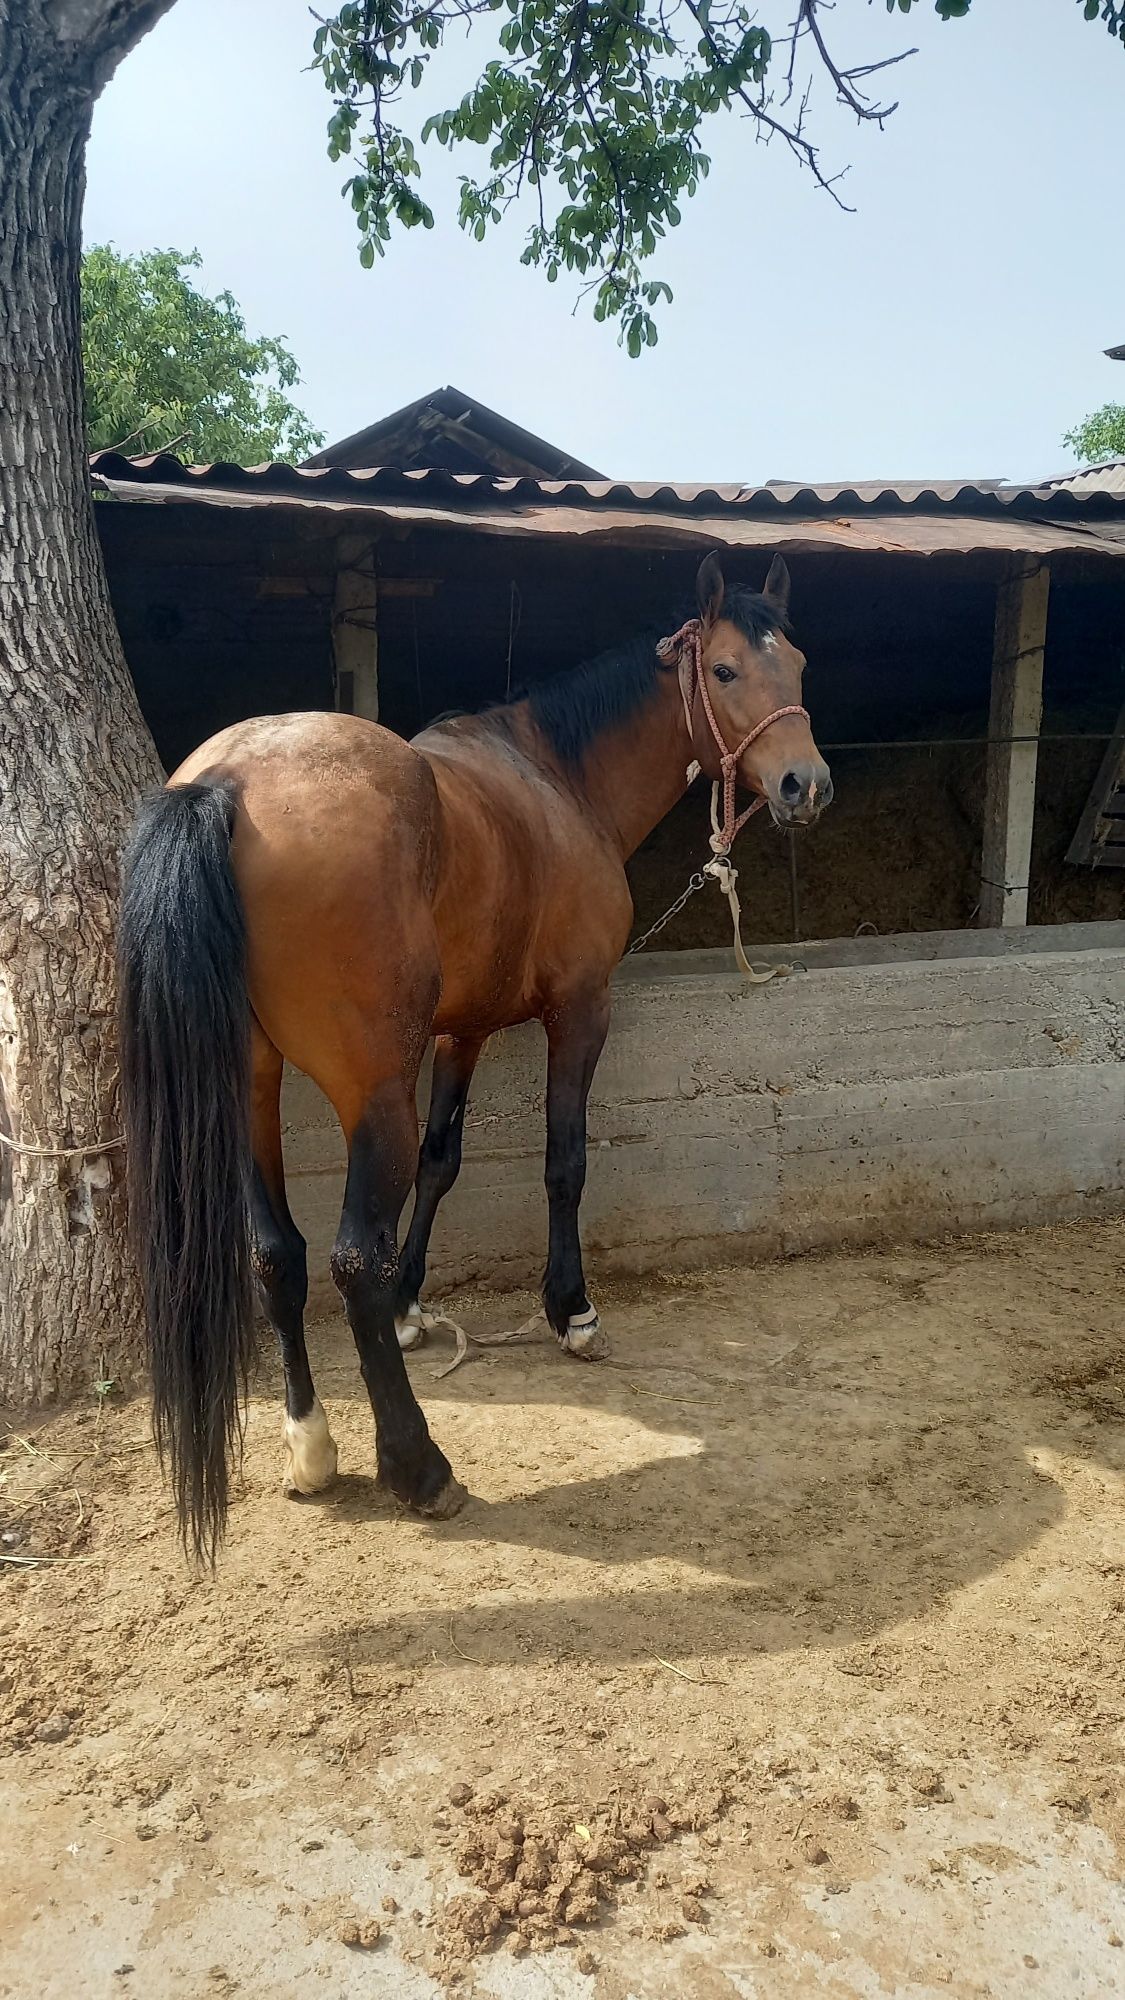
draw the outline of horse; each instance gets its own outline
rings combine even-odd
[[[420,1334],[427,1250],[437,1207],[458,1176],[467,1093],[482,1047],[493,1032],[536,1018],[546,1030],[548,1251],[541,1290],[546,1317],[564,1351],[589,1357],[605,1343],[584,1280],[578,1218],[586,1171],[586,1102],[610,1021],[610,978],[626,947],[634,913],[624,863],[701,771],[725,785],[730,832],[736,777],[786,826],[810,823],[832,798],[831,781],[800,698],[804,658],[788,635],[789,571],[775,556],[761,592],[727,591],[716,554],[697,573],[698,615],[658,649],[645,639],[533,685],[521,699],[432,724],[410,742],[365,719],[338,712],[290,713],[239,722],[204,742],[140,808],[124,858],[119,944],[120,1043],[131,1224],[148,1320],[155,1441],[168,1461],[183,1543],[213,1563],[226,1523],[232,1457],[240,1444],[257,1297],[279,1343],[285,1378],[285,1490],[310,1495],[332,1484],[338,1457],[305,1350],[306,1247],[286,1203],[279,1102],[284,1061],[307,1073],[335,1107],[349,1154],[342,1214],[331,1257],[374,1415],[378,1480],[403,1504],[434,1520],[454,1515],[466,1497],[416,1401],[402,1353]],[[420,1149],[415,1086],[429,1041],[435,1042],[431,1105]],[[400,1256],[397,1226],[412,1188],[415,1206]]]

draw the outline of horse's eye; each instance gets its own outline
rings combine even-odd
[[[737,676],[734,671],[728,666],[720,664],[713,668],[714,678],[722,684],[726,684],[735,680]]]

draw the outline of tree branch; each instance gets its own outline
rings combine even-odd
[[[452,21],[459,19],[470,20],[479,14],[495,12],[494,0],[432,0],[432,4],[422,7],[381,34],[357,37],[356,46],[366,53],[387,50],[397,41],[403,42],[425,22],[435,18],[443,29]],[[320,27],[330,28],[333,22],[310,6],[309,15]]]
[[[621,265],[625,248],[626,220],[624,194],[617,160],[605,137],[591,105],[584,81],[575,69],[574,82],[586,113],[592,137],[606,159],[614,182],[617,228],[615,245],[612,258],[604,273],[606,277],[613,277]]]
[[[898,108],[897,101],[886,105],[874,105],[856,88],[857,80],[892,66],[917,53],[917,48],[905,50],[877,62],[841,70],[828,49],[818,18],[819,0],[800,0],[798,16],[794,26],[792,47],[795,52],[797,38],[803,23],[811,35],[823,65],[833,82],[838,97],[859,119],[880,124]]]
[[[836,185],[843,175],[826,176],[819,163],[818,148],[802,134],[803,119],[808,100],[807,90],[796,122],[789,126],[766,110],[767,99],[755,99],[746,88],[740,85],[736,91],[761,129],[782,139],[798,159],[811,173],[817,184],[830,194],[839,207],[849,213],[854,212],[838,192]],[[698,0],[686,0],[689,9],[701,30],[717,66],[726,67],[726,59],[701,11]]]
[[[101,91],[123,58],[170,9],[175,0],[41,0],[41,28],[68,69],[84,71],[94,95]]]

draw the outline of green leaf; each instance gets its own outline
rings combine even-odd
[[[522,262],[557,284],[560,271],[578,274],[597,320],[616,320],[619,341],[633,357],[656,342],[656,313],[672,299],[668,286],[646,276],[657,249],[708,175],[707,135],[716,114],[750,114],[767,103],[778,118],[795,118],[784,89],[789,41],[773,42],[750,0],[689,0],[688,6],[665,8],[661,0],[467,0],[471,16],[493,17],[483,60],[470,61],[467,78],[448,61],[449,83],[458,75],[462,94],[444,108],[424,94],[441,80],[446,30],[464,20],[464,0],[332,0],[336,10],[312,33],[314,60],[330,96],[327,138],[332,159],[358,153],[363,171],[349,183],[349,197],[360,223],[361,257],[368,267],[400,229],[434,227],[418,153],[433,140],[450,151],[471,146],[475,172],[460,177],[454,206],[461,229],[481,243],[492,225],[523,215]],[[1078,0],[1089,19],[1100,10],[1114,35],[1125,31],[1125,0]],[[838,8],[832,23],[834,52],[848,58],[845,17],[864,10]],[[944,21],[967,15],[972,0],[930,0]],[[807,67],[820,64],[811,37],[802,37],[797,59]],[[908,14],[921,0],[886,0],[887,13]],[[778,29],[787,17],[776,0]]]
[[[171,446],[185,459],[253,464],[273,459],[301,460],[324,440],[284,392],[300,380],[296,362],[282,339],[250,335],[237,302],[227,290],[211,297],[195,286],[190,275],[201,264],[198,251],[159,250],[122,258],[111,247],[93,245],[82,262],[82,335],[87,433],[91,450],[120,445],[134,453]]]

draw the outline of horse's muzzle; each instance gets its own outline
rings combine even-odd
[[[818,759],[788,769],[775,787],[769,787],[768,798],[771,814],[776,824],[785,827],[812,824],[832,801],[834,789],[828,766]]]

